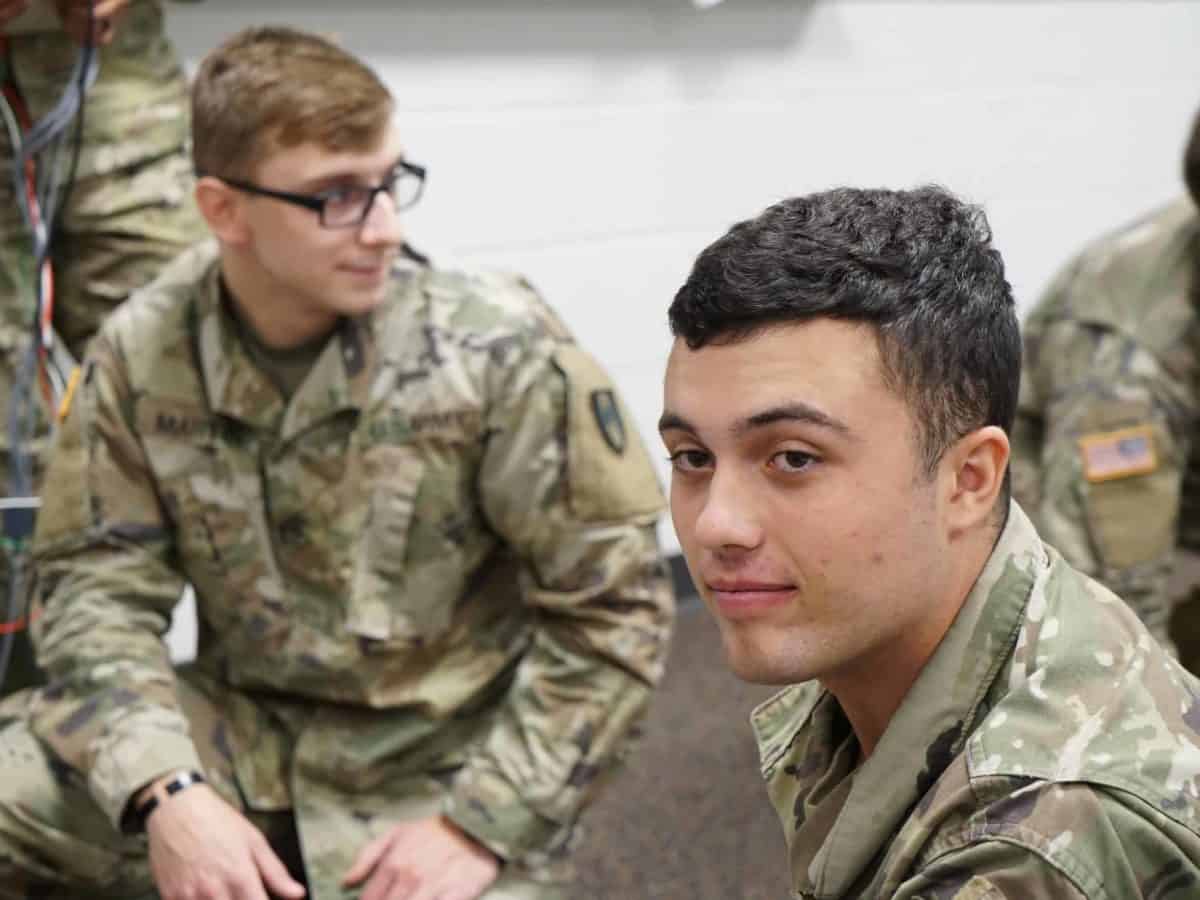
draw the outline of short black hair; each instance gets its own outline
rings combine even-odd
[[[839,188],[777,202],[755,218],[738,223],[701,253],[668,310],[672,333],[693,348],[742,340],[773,325],[829,318],[868,324],[877,336],[885,382],[906,399],[916,425],[916,440],[929,476],[948,447],[970,431],[990,424],[1011,432],[1018,397],[1021,361],[1021,341],[1013,296],[983,211],[935,185],[908,190]]]
[[[1194,120],[1187,145],[1184,152],[1183,167],[1184,181],[1195,203],[1200,207],[1200,111]]]

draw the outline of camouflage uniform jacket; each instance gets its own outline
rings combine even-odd
[[[1043,538],[1058,549],[1073,566],[1105,583],[1136,610],[1155,636],[1166,642],[1171,603],[1167,587],[1175,546],[1200,526],[1200,490],[1184,491],[1200,411],[1200,321],[1196,309],[1196,268],[1200,263],[1200,219],[1190,198],[1184,198],[1091,245],[1058,275],[1023,325],[1024,365],[1018,414],[1013,436],[1014,494],[1034,520]]]
[[[49,471],[35,542],[38,657],[54,681],[35,706],[32,728],[63,760],[85,773],[91,793],[115,825],[135,788],[165,771],[199,766],[161,637],[185,581],[195,587],[200,625],[196,682],[219,697],[241,794],[253,809],[295,809],[300,830],[352,793],[377,799],[420,773],[451,779],[446,814],[504,858],[529,858],[562,840],[600,771],[613,761],[663,668],[674,603],[653,530],[663,499],[648,457],[607,378],[526,283],[511,277],[397,270],[389,300],[368,318],[343,321],[289,403],[249,360],[221,306],[216,249],[204,243],[181,257],[108,319],[91,348]]]
[[[188,84],[181,63],[165,32],[164,10],[159,0],[132,0],[120,19],[112,43],[100,48],[98,77],[85,96],[81,152],[76,171],[77,179],[114,172],[177,150],[189,143]],[[60,29],[10,35],[8,41],[13,74],[34,121],[43,117],[58,100],[68,82],[81,48]],[[0,142],[7,157],[9,150],[6,139]]]
[[[1124,900],[1135,897],[1175,900],[1200,897],[1200,684],[1158,645],[1128,608],[1106,588],[1075,571],[1041,539],[1015,502],[1004,531],[962,609],[893,717],[873,754],[854,769],[858,745],[837,701],[815,681],[786,689],[753,713],[770,794],[786,832],[795,897],[925,900]]]

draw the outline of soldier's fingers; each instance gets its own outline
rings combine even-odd
[[[292,878],[286,867],[274,852],[264,838],[252,843],[251,855],[263,883],[274,895],[291,900],[298,900],[306,895],[304,887]]]
[[[392,840],[392,834],[385,834],[369,843],[361,850],[350,868],[343,877],[342,884],[347,887],[361,882],[374,868],[390,847]]]
[[[226,895],[231,900],[270,900],[262,883],[256,872],[247,877],[243,877],[231,886],[227,895],[222,894],[219,900],[225,900]]]
[[[403,896],[403,900],[445,900],[450,897],[446,885],[428,880],[411,892]],[[389,900],[400,900],[400,897],[394,898],[389,897]]]
[[[404,900],[477,900],[485,888],[474,882],[465,882],[452,877],[429,882],[405,897]],[[453,876],[452,872],[446,874]]]
[[[411,891],[412,883],[406,879],[397,876],[395,872],[387,868],[379,868],[372,875],[362,892],[359,900],[407,900]]]
[[[97,19],[104,18],[111,18],[124,11],[128,4],[128,0],[97,0],[93,9],[93,14]]]

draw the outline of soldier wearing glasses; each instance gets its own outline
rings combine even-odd
[[[452,900],[568,897],[572,825],[622,748],[661,673],[673,605],[653,530],[663,502],[648,459],[609,380],[526,283],[514,278],[443,272],[395,263],[403,238],[397,211],[419,199],[425,171],[405,157],[392,121],[392,98],[369,68],[324,40],[288,29],[262,28],[239,33],[204,59],[193,89],[197,201],[216,242],[187,252],[107,322],[92,347],[59,435],[36,537],[35,640],[51,685],[6,699],[0,720],[0,897],[300,898]],[[196,662],[173,671],[161,638],[184,582],[196,588],[200,638]]]

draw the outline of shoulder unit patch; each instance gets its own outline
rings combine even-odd
[[[626,445],[626,432],[613,389],[595,389],[590,393],[590,404],[595,420],[606,443],[618,456],[624,453]]]

